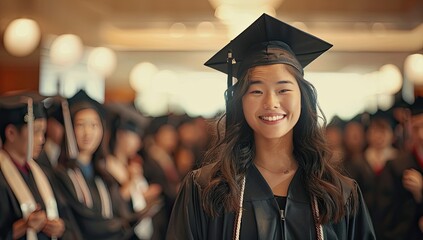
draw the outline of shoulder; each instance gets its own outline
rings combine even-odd
[[[217,164],[213,163],[204,166],[198,169],[194,170],[189,174],[187,175],[186,180],[187,181],[191,180],[191,181],[197,185],[202,189],[204,189],[208,184],[209,183],[212,176],[213,170],[216,165]]]
[[[344,201],[345,205],[346,204],[350,201],[352,197],[356,195],[358,189],[358,185],[356,181],[354,179],[344,176],[341,178],[339,178],[339,181],[343,197]]]

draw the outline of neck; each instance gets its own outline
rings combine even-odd
[[[87,165],[91,163],[92,154],[84,153],[85,152],[80,152],[78,156],[78,161],[84,165]]]
[[[26,161],[26,155],[24,154],[19,153],[19,151],[18,151],[9,144],[7,143],[5,143],[3,147],[4,150],[10,155],[11,159],[21,166],[25,165]]]
[[[284,173],[288,172],[297,168],[297,163],[293,155],[293,147],[292,134],[290,139],[288,136],[278,139],[263,139],[263,138],[255,140],[256,152],[254,162],[257,166],[270,172],[277,173]]]

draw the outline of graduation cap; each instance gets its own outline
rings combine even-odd
[[[69,158],[74,159],[78,156],[78,150],[74,133],[69,106],[68,100],[65,98],[57,95],[55,96],[51,96],[46,99],[44,104],[47,110],[47,116],[55,119],[63,125],[65,129],[65,137],[68,156]]]
[[[342,130],[345,126],[346,122],[337,115],[335,115],[327,125],[327,128],[337,128]]]
[[[398,122],[395,119],[391,111],[386,111],[378,109],[375,113],[374,113],[370,115],[370,125],[375,122],[379,122],[382,121],[388,124],[393,130]]]
[[[232,71],[238,80],[247,69],[256,66],[280,63],[291,65],[303,73],[303,68],[322,54],[333,46],[332,45],[314,36],[300,30],[281,21],[266,14],[262,14],[259,18],[240,34],[205,63],[205,65],[212,68],[229,75],[227,79],[232,78]],[[228,88],[233,84],[231,82]]]
[[[138,135],[143,135],[145,129],[148,125],[150,121],[149,119],[143,116],[132,106],[121,103],[111,103],[104,106],[109,114],[109,118],[112,124],[111,125],[113,131],[119,129],[131,131],[140,134]]]
[[[106,115],[105,109],[104,109],[103,105],[92,98],[83,90],[79,90],[75,95],[68,99],[69,106],[70,108],[70,112],[73,117],[76,112],[86,109],[93,109],[99,113],[101,119],[104,119]]]
[[[35,92],[24,91],[14,92],[10,94],[1,96],[0,99],[0,135],[4,144],[5,138],[5,131],[6,127],[10,124],[17,126],[21,126],[26,124],[28,127],[28,139],[27,160],[32,159],[33,137],[33,123],[34,119],[46,118],[46,115],[43,103],[44,97]]]

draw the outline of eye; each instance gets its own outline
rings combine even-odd
[[[282,89],[277,92],[281,94],[288,92],[292,90],[289,89]]]

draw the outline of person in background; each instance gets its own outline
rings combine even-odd
[[[155,201],[160,201],[161,186],[157,184],[149,184],[143,175],[142,158],[138,153],[142,147],[142,138],[144,130],[148,123],[147,119],[143,117],[130,106],[123,104],[113,103],[115,104],[108,104],[106,108],[110,116],[110,136],[109,143],[110,153],[106,159],[106,167],[108,171],[119,186],[121,196],[127,203],[133,213],[141,211],[149,204]],[[135,228],[135,234],[138,239],[151,239],[154,231],[153,223],[151,218],[145,216]]]
[[[378,224],[383,220],[379,213],[386,211],[386,209],[382,209],[379,203],[383,194],[382,195],[381,185],[383,181],[381,176],[384,171],[387,171],[386,164],[397,157],[398,153],[397,149],[393,147],[394,137],[393,131],[394,123],[393,117],[387,112],[380,110],[370,116],[370,121],[366,131],[366,136],[368,145],[365,150],[362,159],[358,159],[350,163],[348,170],[350,176],[356,180],[362,190],[364,199],[366,203],[373,222],[374,223],[377,236],[380,235]]]
[[[157,230],[152,238],[156,239],[164,239],[169,220],[171,209],[172,209],[180,182],[180,178],[174,160],[174,153],[178,144],[178,137],[175,126],[174,120],[174,116],[161,116],[153,119],[148,126],[145,140],[144,159],[143,163],[144,175],[149,183],[159,184],[162,189],[162,195],[164,202],[163,208],[161,210],[153,220],[153,223]]]
[[[319,124],[317,97],[314,87],[304,79],[303,70],[305,66],[331,47],[331,45],[265,14],[264,14],[208,61],[206,65],[228,74],[228,87],[226,94],[227,105],[225,130],[207,156],[210,163],[188,174],[183,182],[172,212],[166,239],[347,239],[375,239],[372,223],[358,186],[353,180],[344,176],[330,164],[330,151],[325,141],[324,130]],[[232,71],[238,81],[232,86]]]
[[[365,129],[368,121],[367,119],[368,113],[362,113],[357,115],[348,121],[346,123],[344,127],[343,143],[345,151],[344,156],[344,165],[347,170],[350,164],[354,163],[353,162],[362,160],[364,158],[363,156],[364,150],[367,144],[365,134]]]
[[[330,122],[328,124],[325,129],[325,134],[326,140],[330,149],[332,153],[331,162],[336,165],[340,165],[343,163],[345,155],[344,151],[343,138],[343,130],[345,123],[344,119],[343,121],[339,116],[334,116]]]
[[[404,151],[394,160],[387,163],[385,172],[381,175],[382,189],[383,196],[378,204],[386,211],[381,213],[383,221],[380,225],[380,239],[412,240],[423,239],[423,167],[423,97],[417,97],[411,107],[411,118],[410,120],[413,145],[410,151]]]
[[[68,100],[69,103],[73,130],[66,129],[67,139],[67,147],[69,150],[69,157],[65,162],[61,162],[56,174],[62,186],[63,190],[77,220],[84,239],[129,239],[133,237],[134,233],[134,227],[144,215],[148,215],[148,207],[146,209],[147,212],[137,215],[133,215],[119,193],[119,189],[106,169],[105,159],[107,155],[103,142],[104,132],[105,127],[102,120],[105,115],[103,106],[99,103],[88,96],[85,91],[81,90]]]
[[[32,159],[39,156],[45,140],[46,122],[45,110],[43,104],[44,97],[32,92],[21,92],[0,98],[0,134],[4,144],[0,154],[0,239],[82,239],[70,213],[51,176]]]

